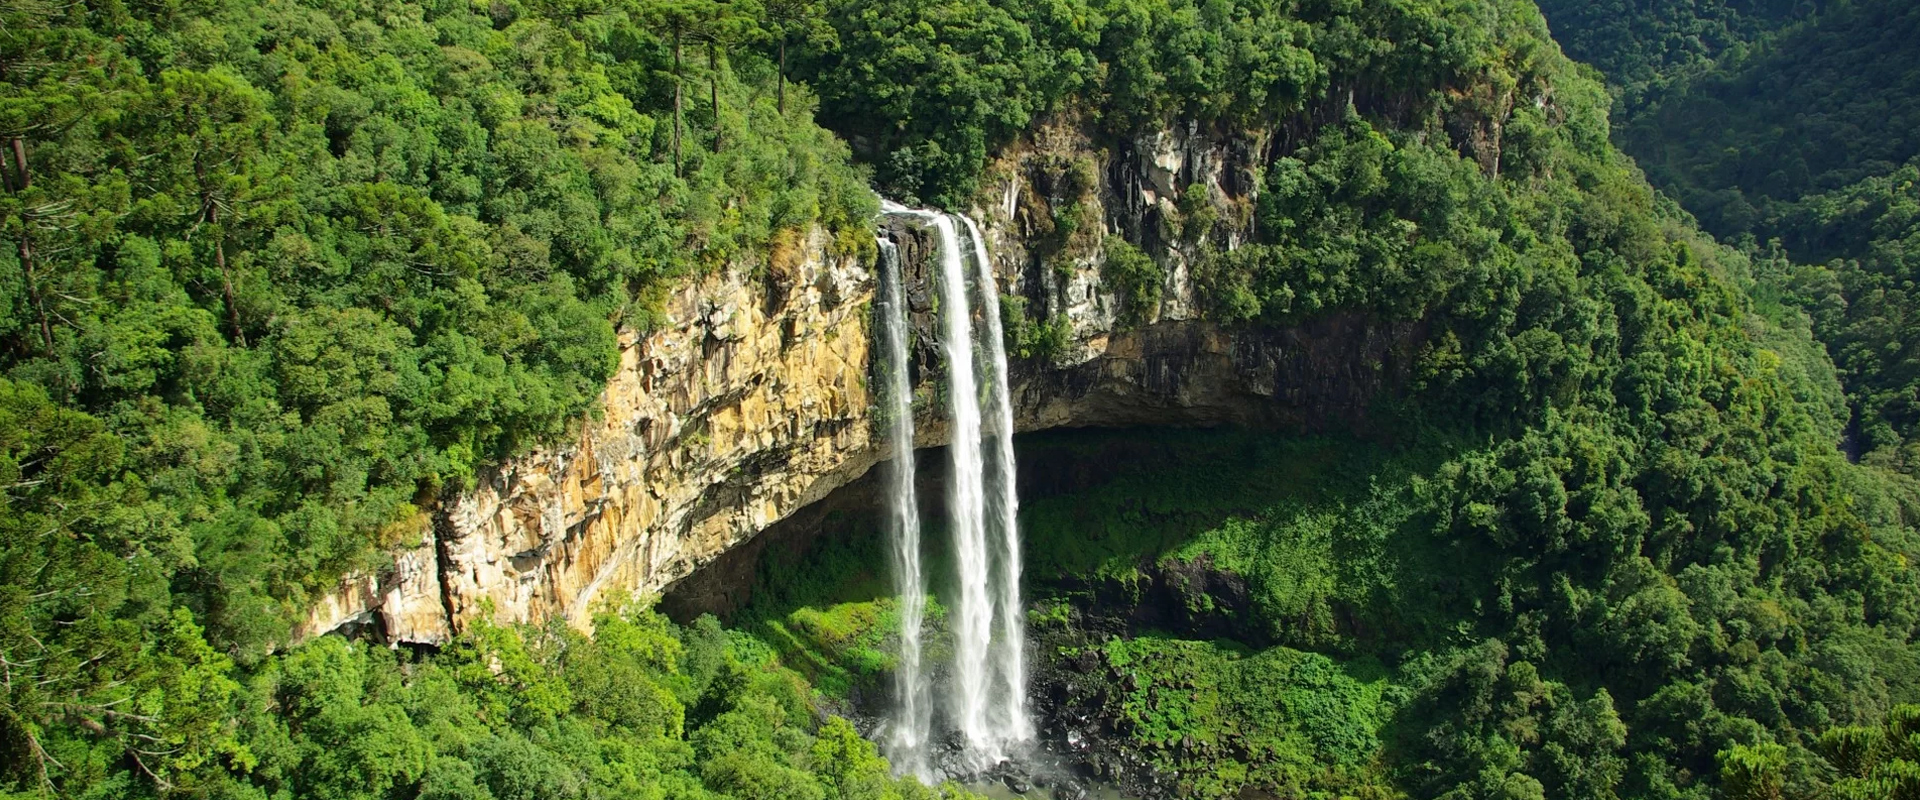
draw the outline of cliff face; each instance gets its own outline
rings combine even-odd
[[[612,590],[643,594],[658,590],[767,526],[862,473],[880,456],[871,438],[866,315],[873,283],[867,263],[828,255],[824,236],[814,235],[793,263],[776,263],[758,280],[737,269],[696,281],[668,299],[665,325],[645,335],[623,332],[619,368],[603,394],[602,418],[588,421],[570,447],[538,450],[510,461],[440,510],[420,545],[395,553],[395,567],[380,575],[353,575],[317,606],[296,636],[314,635],[348,624],[371,625],[386,641],[440,644],[476,619],[533,623],[555,617],[584,622],[595,599]]]
[[[658,331],[623,334],[620,368],[603,395],[604,415],[586,423],[574,444],[518,457],[442,508],[419,545],[394,553],[394,566],[376,575],[353,575],[314,606],[298,637],[360,624],[388,642],[440,644],[475,621],[536,622],[558,617],[584,625],[595,601],[612,593],[654,594],[862,474],[887,454],[869,388],[869,311],[874,289],[872,264],[829,254],[826,237],[815,234],[788,263],[769,264],[762,278],[743,267],[697,281],[674,294]],[[1295,328],[1222,328],[1201,318],[1191,266],[1200,243],[1167,234],[1180,213],[1174,199],[1198,184],[1226,214],[1207,236],[1215,247],[1233,247],[1244,238],[1259,143],[1175,131],[1099,152],[1070,125],[1044,129],[1002,155],[982,196],[999,200],[971,210],[988,237],[1003,293],[1022,298],[1026,318],[1065,326],[1063,346],[1013,365],[1017,427],[1239,424],[1303,429],[1358,428],[1373,398],[1403,382],[1423,331],[1420,324],[1335,315]],[[900,242],[915,335],[916,382],[923,390],[940,375],[930,276],[931,239],[924,231],[894,220],[886,233]],[[1117,232],[1153,251],[1166,274],[1161,303],[1122,325],[1121,302],[1100,280],[1105,232]],[[945,444],[944,413],[920,403],[916,437],[921,447]],[[1057,221],[1072,215],[1097,223],[1077,230]]]

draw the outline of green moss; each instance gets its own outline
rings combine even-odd
[[[782,618],[763,621],[752,629],[755,635],[774,647],[781,664],[806,676],[816,690],[828,697],[846,699],[855,687],[872,681],[894,669],[894,659],[885,643],[899,628],[896,603],[891,598],[877,601],[841,603],[822,608],[802,607]]]
[[[1279,647],[1254,652],[1234,643],[1194,641],[1154,636],[1111,640],[1098,648],[1110,667],[1123,676],[1111,708],[1130,741],[1138,745],[1161,774],[1176,775],[1181,796],[1208,798],[1238,797],[1246,790],[1274,791],[1339,788],[1348,791],[1379,784],[1359,778],[1380,752],[1382,730],[1394,713],[1393,692],[1384,672],[1370,661],[1347,666],[1322,655]]]

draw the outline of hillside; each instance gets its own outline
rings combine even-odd
[[[1247,414],[1263,424],[1182,439],[1139,412],[1109,435],[1163,449],[1124,459],[1069,453],[1112,474],[1026,509],[1028,560],[1047,567],[1032,614],[1050,670],[1095,662],[1112,680],[1061,692],[1065,706],[1115,720],[1102,739],[1143,789],[1180,796],[1864,798],[1912,790],[1912,753],[1854,746],[1903,737],[1920,697],[1920,540],[1911,485],[1842,454],[1848,419],[1829,358],[1773,294],[1748,289],[1786,266],[1718,245],[1654,191],[1610,141],[1610,93],[1555,45],[1538,7],[1520,0],[1107,0],[767,3],[642,0],[377,4],[233,1],[161,6],[11,4],[4,19],[6,316],[0,319],[0,575],[0,790],[30,797],[894,798],[963,796],[890,776],[879,752],[843,717],[886,663],[892,598],[828,596],[873,575],[848,525],[782,596],[726,629],[710,616],[671,623],[616,585],[590,610],[512,625],[465,617],[444,647],[397,650],[333,635],[293,644],[290,625],[337,580],[441,534],[462,497],[539,446],[559,446],[591,429],[634,337],[681,330],[666,298],[715,274],[742,281],[739,303],[784,304],[797,248],[871,264],[871,192],[976,212],[1009,259],[1010,346],[1029,376],[1063,368],[1066,346],[1177,331],[1294,353],[1345,335],[1398,331],[1405,375],[1373,379],[1325,421]],[[1188,617],[1149,631],[1114,624],[1141,590],[1186,576]],[[716,331],[759,318],[745,308],[701,308],[713,322],[688,352],[725,353],[730,336],[799,341],[798,330]],[[698,407],[666,447],[713,447],[715,410]],[[696,495],[723,505],[748,461]],[[1076,319],[1071,289],[1117,312]],[[1160,175],[1166,141],[1195,156]],[[1235,402],[1293,402],[1272,384]],[[1837,350],[1858,407],[1861,366]],[[1389,367],[1340,363],[1348,377]]]
[[[1751,50],[1765,45],[1779,31],[1839,4],[1830,0],[1654,0],[1650,2],[1623,2],[1619,0],[1541,0],[1539,5],[1569,57],[1598,67],[1631,110],[1649,94],[1658,94],[1670,84],[1713,69],[1721,62],[1740,60]]]
[[[1750,14],[1744,43],[1688,70],[1669,70],[1657,55],[1611,34],[1610,25],[1659,26],[1648,10],[1619,14],[1608,24],[1570,10],[1558,13],[1560,35],[1570,42],[1592,42],[1586,51],[1624,91],[1636,92],[1615,139],[1646,171],[1650,180],[1695,215],[1709,232],[1763,254],[1768,291],[1805,312],[1840,368],[1855,410],[1853,447],[1879,464],[1910,472],[1915,468],[1920,412],[1913,397],[1920,380],[1911,285],[1916,273],[1906,254],[1916,231],[1911,223],[1910,163],[1920,152],[1911,130],[1920,122],[1912,39],[1920,30],[1920,14],[1908,3],[1861,0],[1827,5],[1819,14],[1798,6],[1792,14]],[[1654,88],[1633,88],[1647,70],[1659,70],[1670,79]]]

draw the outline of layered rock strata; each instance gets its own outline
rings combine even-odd
[[[480,619],[512,624],[560,618],[584,626],[603,597],[652,595],[859,476],[887,455],[870,390],[869,310],[874,288],[872,265],[860,256],[833,254],[829,238],[815,232],[789,258],[758,269],[742,266],[692,282],[671,296],[657,330],[623,332],[619,369],[602,396],[603,411],[569,445],[518,456],[439,509],[418,545],[395,552],[387,570],[350,576],[313,606],[299,637],[356,625],[391,643],[441,644]],[[1116,152],[1095,150],[1077,127],[1046,128],[1002,155],[973,214],[987,232],[1003,294],[1021,299],[1026,319],[1065,325],[1062,346],[1013,365],[1016,424],[1023,431],[1065,426],[1240,425],[1316,429],[1360,427],[1373,398],[1403,383],[1424,330],[1421,324],[1339,314],[1292,328],[1221,327],[1202,318],[1192,267],[1203,247],[1230,248],[1245,240],[1258,141],[1213,140],[1191,130],[1135,140]],[[930,263],[932,239],[910,223],[893,221],[884,233],[900,244],[914,335],[917,445],[945,443]],[[1144,244],[1167,273],[1159,304],[1124,323],[1119,300],[1099,278],[1108,233]],[[1197,185],[1225,215],[1199,240],[1167,236],[1179,214],[1175,199]],[[1098,223],[1062,234],[1062,213]]]

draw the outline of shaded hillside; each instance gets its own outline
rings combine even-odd
[[[1671,59],[1621,30],[1659,30],[1670,23],[1656,8],[1631,8],[1608,16],[1546,2],[1558,34],[1574,53],[1587,53],[1626,97],[1627,117],[1616,124],[1615,139],[1646,171],[1649,178],[1725,241],[1746,241],[1768,255],[1761,276],[1779,298],[1804,311],[1840,369],[1854,410],[1853,448],[1875,462],[1909,472],[1920,467],[1920,336],[1912,287],[1917,274],[1909,243],[1919,231],[1912,222],[1911,160],[1920,153],[1920,61],[1920,8],[1899,1],[1855,0],[1829,4],[1817,15],[1808,4],[1759,6],[1742,12],[1716,5],[1714,19],[1743,21],[1733,43],[1683,69],[1673,69]]]
[[[1721,59],[1736,59],[1783,27],[1810,17],[1835,4],[1830,0],[1540,0],[1539,5],[1569,57],[1599,67],[1622,95],[1634,100],[1677,79],[1709,70]]]
[[[6,5],[7,253],[0,417],[1,789],[34,797],[872,798],[953,795],[888,778],[874,753],[767,641],[704,621],[676,630],[645,610],[609,603],[596,640],[562,627],[474,625],[440,653],[399,653],[331,638],[269,655],[310,588],[376,555],[434,502],[529,443],[564,437],[610,373],[615,325],[646,327],[651,298],[688,272],[754,268],[805,225],[832,228],[848,254],[864,249],[871,202],[846,154],[858,152],[885,190],[961,207],[977,202],[991,163],[1045,120],[1074,119],[1089,141],[1116,154],[1172,127],[1204,131],[1249,153],[1251,174],[1120,201],[1145,209],[1122,227],[1112,178],[1086,158],[1028,165],[1047,180],[1022,207],[1031,254],[1102,262],[1132,324],[1158,314],[1175,252],[1190,264],[1198,314],[1224,326],[1280,326],[1339,314],[1422,326],[1411,385],[1374,411],[1398,436],[1446,451],[1375,482],[1366,464],[1281,448],[1275,458],[1313,458],[1361,515],[1322,505],[1303,520],[1251,470],[1209,487],[1145,476],[1137,501],[1039,519],[1042,544],[1100,528],[1123,542],[1162,542],[1195,490],[1249,495],[1201,554],[1260,586],[1254,628],[1301,650],[1242,663],[1235,645],[1102,639],[1103,659],[1141,665],[1129,737],[1206,796],[1348,790],[1376,797],[1713,796],[1756,785],[1817,797],[1849,764],[1819,743],[1837,725],[1882,730],[1895,704],[1918,699],[1915,502],[1882,473],[1845,463],[1821,353],[1742,291],[1750,260],[1710,241],[1659,199],[1608,140],[1608,92],[1554,46],[1538,9],[1524,0],[939,0],[750,5],[668,1],[383,4]],[[1387,717],[1331,657],[1387,661],[1406,678],[1394,730],[1358,731]],[[1240,699],[1187,713],[1200,685]],[[1287,741],[1338,755],[1341,772],[1317,767]],[[1372,552],[1406,543],[1398,564]]]
[[[1656,97],[1619,127],[1619,143],[1647,169],[1649,178],[1672,194],[1717,235],[1730,238],[1749,233],[1764,234],[1789,205],[1809,194],[1840,189],[1892,171],[1920,152],[1920,49],[1913,45],[1920,32],[1920,10],[1908,3],[1868,0],[1838,6],[1812,23],[1790,29],[1768,44]],[[1796,254],[1808,244],[1794,238],[1786,243]],[[1807,256],[1827,255],[1812,249]]]

